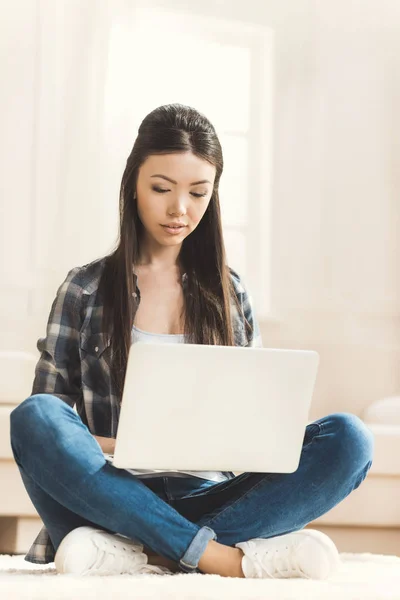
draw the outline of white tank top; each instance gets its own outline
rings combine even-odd
[[[172,471],[150,470],[140,470],[129,469],[129,471],[139,477],[160,476],[185,477],[183,476],[190,475],[204,479],[211,480],[218,482],[227,480],[226,476],[222,473],[218,471]],[[185,343],[185,336],[182,334],[157,334],[143,331],[134,326],[133,325],[131,339],[132,343],[137,343],[138,341],[146,343]]]

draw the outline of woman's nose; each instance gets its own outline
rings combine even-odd
[[[172,216],[173,215],[180,216],[186,214],[187,209],[185,200],[186,199],[177,197],[174,202],[170,205],[168,210],[168,214]]]

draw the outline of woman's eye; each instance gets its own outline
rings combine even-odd
[[[157,192],[160,193],[165,193],[171,190],[167,189],[163,189],[153,185],[152,190]],[[207,192],[203,193],[199,193],[191,192],[192,195],[197,198],[204,197],[207,195]]]

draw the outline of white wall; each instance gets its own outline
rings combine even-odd
[[[242,2],[234,0],[229,3],[230,17],[268,25],[275,30],[276,58],[271,297],[277,320],[262,323],[264,346],[309,348],[319,350],[321,358],[312,417],[343,409],[360,414],[363,408],[381,396],[400,392],[400,286],[398,272],[400,248],[397,236],[399,217],[399,115],[400,4],[395,0],[322,2],[309,0]],[[73,115],[63,113],[64,100],[41,88],[41,74],[36,65],[45,63],[57,79],[57,64],[52,52],[67,40],[54,39],[54,46],[43,48],[37,45],[36,1],[3,3],[1,19],[1,66],[3,82],[0,98],[2,219],[0,223],[1,262],[0,347],[35,351],[36,337],[43,333],[44,317],[57,284],[67,265],[82,264],[101,254],[102,217],[87,239],[75,224],[77,215],[88,220],[97,204],[87,172],[89,165],[64,152],[62,163],[46,150],[46,114],[53,118],[48,135],[53,145],[58,126],[73,127]],[[197,4],[170,0],[167,5],[208,15],[225,16],[226,2],[203,0]],[[100,28],[89,42],[94,52],[102,50],[102,33],[108,30],[107,12],[115,3],[101,3]],[[85,85],[85,69],[77,76],[64,65],[68,93],[73,95],[74,85]],[[80,149],[83,159],[91,147],[80,148],[77,128],[68,138],[70,148]],[[48,178],[37,179],[36,160],[48,161]],[[60,164],[71,168],[67,193]],[[40,108],[40,122],[36,119],[42,91],[49,106]],[[102,157],[94,155],[92,170],[102,164]],[[54,102],[60,107],[61,122],[54,117]],[[101,173],[98,169],[97,193],[101,193]],[[53,18],[62,19],[62,14],[53,7]],[[81,18],[91,19],[88,7]],[[109,239],[103,249],[108,252]]]
[[[314,410],[315,417],[333,410],[351,410],[359,415],[363,407],[382,396],[400,392],[400,321],[399,241],[397,237],[400,209],[399,137],[400,115],[396,113],[400,91],[399,66],[400,36],[400,4],[395,1],[342,1],[336,2],[315,2],[310,13],[310,36],[314,45],[310,62],[296,70],[298,74],[278,83],[277,104],[283,107],[277,119],[277,147],[274,192],[273,288],[276,292],[275,303],[283,319],[282,327],[263,327],[266,344],[314,348],[321,352],[321,367],[317,382]],[[292,48],[292,65],[296,65],[296,51]],[[300,55],[302,43],[297,41]]]

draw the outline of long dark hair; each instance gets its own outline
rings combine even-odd
[[[139,218],[135,196],[139,168],[149,155],[185,152],[189,151],[215,166],[216,172],[212,195],[207,210],[196,228],[183,242],[179,257],[182,272],[188,276],[184,288],[184,312],[182,316],[185,333],[189,343],[228,345],[234,345],[234,334],[232,326],[230,300],[236,299],[226,258],[222,232],[218,187],[223,168],[223,158],[221,146],[214,128],[206,117],[193,108],[176,103],[158,107],[146,116],[139,127],[138,134],[123,173],[120,191],[120,224],[119,237],[116,248],[106,258],[98,290],[103,296],[103,333],[111,334],[111,373],[117,395],[122,395],[128,355],[131,342],[131,333],[138,304],[134,296],[134,265],[138,262],[141,234],[143,227]]]

